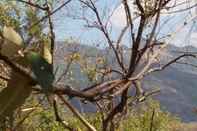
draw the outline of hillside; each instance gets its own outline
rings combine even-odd
[[[146,89],[157,87],[161,88],[161,93],[154,97],[159,100],[163,109],[168,111],[180,117],[184,121],[188,122],[197,120],[197,114],[194,113],[193,110],[197,105],[197,94],[196,96],[197,90],[197,84],[196,80],[197,76],[197,69],[193,68],[193,67],[180,64],[175,64],[170,66],[161,72],[158,72],[146,77],[143,84]],[[68,44],[64,44],[58,41],[58,47],[56,51],[55,62],[57,66],[61,69],[56,74],[61,74],[60,72],[66,67],[65,65],[64,56],[70,52],[78,50],[81,53],[86,53],[90,55],[100,54],[107,57],[109,63],[113,66],[114,58],[113,53],[106,49],[99,49],[91,46],[83,45],[77,45],[76,43]],[[197,51],[197,48],[193,47],[178,47],[171,45],[169,45],[162,60],[163,64],[164,63],[179,55],[175,52],[190,51]],[[88,85],[88,80],[82,75],[84,74],[79,73],[79,65],[73,65],[72,68],[74,77],[80,82],[76,83],[72,83],[82,88]],[[83,106],[78,104],[77,100],[71,100],[75,105],[83,111],[92,111],[95,109],[90,105],[85,105]],[[192,62],[192,64],[196,64],[197,62],[191,59],[184,59],[184,63],[186,61]],[[68,82],[68,80],[64,78],[63,82]],[[125,62],[127,58],[128,60],[128,56],[125,56]],[[126,52],[128,50],[125,46]]]

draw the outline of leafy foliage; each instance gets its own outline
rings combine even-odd
[[[173,116],[172,116],[167,112],[162,111],[158,102],[153,100],[148,100],[146,103],[146,105],[142,105],[144,106],[138,110],[137,110],[133,112],[128,116],[131,118],[124,120],[124,121],[121,127],[126,131],[131,131],[131,129],[133,129],[132,131],[146,131],[151,129],[152,127],[152,131],[171,131],[171,124],[179,124],[180,120]],[[153,114],[154,111],[154,116],[152,116]],[[152,122],[152,126],[151,124]]]
[[[153,124],[152,131],[172,131],[172,129],[176,124],[178,128],[181,125],[180,120],[174,117],[167,112],[162,111],[158,102],[153,100],[148,100],[148,102],[142,107],[138,109],[140,110],[131,110],[129,111],[129,115],[122,120],[121,121],[120,125],[117,131],[145,131],[150,130],[152,113],[153,109],[155,110],[155,115],[153,120]],[[42,131],[46,130],[51,129],[54,131],[64,131],[63,126],[52,120],[54,119],[53,114],[51,111],[52,110],[42,111],[46,109],[40,107],[40,109],[33,113],[28,117],[24,123],[26,129],[30,128],[30,127],[36,130],[37,131]],[[70,123],[70,126],[82,131],[86,130],[86,129],[82,123],[68,112],[66,113],[65,114],[65,110],[63,115],[62,113],[62,116],[67,123]],[[89,114],[84,114],[85,118],[100,131],[101,129],[102,121],[102,117],[100,113],[87,113]],[[39,120],[39,124],[35,124],[38,122]],[[61,110],[64,110],[64,109],[61,108]]]
[[[124,35],[124,30],[118,42],[113,41],[110,36],[107,24],[103,23],[105,17],[101,18],[94,1],[81,1],[80,5],[82,9],[89,8],[94,13],[97,19],[92,26],[90,20],[90,23],[83,12],[83,19],[87,22],[88,27],[95,27],[103,33],[110,47],[109,51],[113,50],[114,58],[112,61],[120,65],[120,70],[117,68],[112,69],[107,63],[108,60],[102,56],[101,52],[97,52],[97,49],[90,48],[88,52],[90,56],[79,51],[74,51],[68,55],[67,63],[67,67],[62,76],[69,74],[68,80],[72,80],[74,84],[82,86],[81,81],[73,77],[74,75],[78,77],[85,77],[84,83],[87,85],[94,85],[90,88],[87,88],[82,91],[69,88],[67,93],[74,93],[67,96],[75,96],[83,98],[96,105],[94,101],[107,100],[107,105],[104,101],[103,109],[105,110],[105,106],[111,106],[106,108],[110,110],[101,112],[107,116],[100,113],[89,113],[81,115],[62,97],[59,92],[64,93],[61,89],[53,90],[53,85],[55,77],[53,70],[53,58],[55,37],[51,15],[61,8],[54,10],[52,8],[54,0],[47,1],[42,0],[34,2],[20,1],[22,3],[18,7],[14,1],[1,1],[0,4],[0,53],[2,58],[12,69],[9,78],[0,93],[0,130],[6,130],[15,127],[13,130],[50,130],[54,131],[65,130],[62,123],[58,118],[57,112],[59,113],[61,117],[73,127],[80,131],[88,128],[94,131],[96,129],[87,127],[92,124],[99,130],[108,130],[108,127],[119,130],[130,131],[159,131],[170,131],[172,123],[179,124],[179,120],[173,117],[169,114],[160,110],[160,105],[156,102],[151,100],[140,106],[128,110],[128,115],[123,114],[127,106],[128,99],[127,92],[134,82],[142,80],[146,73],[150,71],[151,65],[154,65],[156,57],[160,55],[160,51],[167,45],[157,48],[158,52],[154,52],[155,40],[153,40],[158,21],[161,11],[165,6],[165,2],[153,0],[136,0],[133,4],[137,10],[135,14],[140,20],[139,29],[134,33],[133,26],[127,1],[123,1],[128,24],[131,28],[133,43],[133,48],[130,49],[130,55],[131,59],[128,64],[123,62],[124,52],[119,46],[121,39]],[[54,103],[54,110],[45,102],[41,100],[42,96],[39,95],[30,97],[32,92],[32,87],[36,85],[40,85],[45,94],[52,93],[56,94],[78,119],[73,116],[62,107],[60,102],[60,108],[59,112],[55,110],[56,108]],[[142,69],[142,73],[137,73],[136,70],[142,59],[143,54],[150,50],[153,56]],[[149,33],[146,45],[141,49],[141,42],[145,32]],[[81,71],[73,73],[69,68],[71,64]],[[116,96],[121,96],[121,101],[116,106],[112,106],[116,101]],[[155,27],[150,26],[155,15],[157,16],[155,23]],[[146,94],[141,90],[139,96],[145,99]],[[135,89],[142,89],[140,85],[134,84]],[[133,80],[132,77],[136,72],[138,77]],[[33,88],[40,93],[44,93],[39,89]],[[149,28],[153,31],[144,31]],[[138,99],[138,94],[133,95]],[[89,121],[83,120],[83,116]],[[118,79],[111,79],[116,76]],[[117,47],[113,46],[117,42]],[[136,100],[138,105],[140,100]],[[24,3],[28,5],[26,8]],[[62,7],[66,5],[62,4]],[[65,91],[67,90],[67,84]],[[27,101],[30,103],[25,103]],[[20,6],[23,12],[21,11]]]
[[[0,20],[1,25],[3,28],[1,34],[2,34],[1,39],[1,45],[0,52],[4,57],[8,57],[5,59],[12,60],[15,66],[16,65],[29,69],[29,65],[31,65],[32,69],[36,76],[41,76],[37,74],[39,73],[43,74],[43,71],[39,72],[41,68],[41,67],[46,68],[49,70],[44,70],[45,72],[44,76],[41,74],[42,78],[37,78],[38,83],[43,87],[43,83],[45,87],[49,87],[47,84],[47,86],[44,84],[50,83],[50,88],[54,78],[52,70],[52,64],[48,64],[52,62],[52,55],[51,57],[49,46],[45,45],[42,49],[43,49],[43,57],[40,55],[36,53],[33,54],[31,59],[28,61],[20,55],[23,55],[23,50],[25,47],[23,40],[21,36],[18,32],[20,31],[14,29],[18,29],[18,25],[12,23],[13,19],[18,21],[19,22],[20,21],[19,17],[15,17],[17,16],[21,16],[21,12],[17,11],[17,8],[13,8],[14,4],[15,3],[9,4],[5,4],[10,2],[3,2],[5,3],[0,3],[0,8],[3,12],[7,13],[7,16],[2,16]],[[30,95],[32,91],[32,86],[31,84],[32,80],[26,76],[24,76],[16,71],[15,73],[15,70],[11,70],[10,78],[9,79],[6,88],[2,89],[0,93],[0,121],[3,121],[8,116],[13,116],[14,111],[23,105],[25,101]],[[28,19],[34,19],[35,12],[30,15],[30,12],[26,11]],[[41,79],[46,77],[45,76],[49,76],[50,80],[42,82],[44,81]],[[40,25],[35,27],[41,29]],[[37,37],[37,39],[41,39],[41,37]],[[28,51],[29,55],[30,54],[32,53]],[[6,123],[2,122],[2,125]],[[4,8],[5,5],[8,7]],[[13,10],[15,11],[13,13],[12,10]],[[49,74],[45,74],[49,72]],[[11,10],[12,13],[10,13]]]

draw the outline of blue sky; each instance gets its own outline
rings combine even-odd
[[[68,7],[65,7],[54,16],[55,26],[56,40],[64,40],[71,37],[83,43],[90,44],[94,43],[95,44],[100,43],[105,44],[106,42],[104,38],[102,33],[95,29],[88,29],[84,27],[84,22],[80,20],[74,20],[71,18],[66,17],[66,15],[70,14],[75,15],[80,13],[80,7],[78,3],[74,1],[74,2],[69,4]],[[197,15],[196,10],[194,7],[191,11],[183,12],[175,14],[166,14],[166,13],[186,8],[190,5],[191,7],[194,3],[195,5],[196,0],[190,0],[191,3],[182,5],[168,11],[169,12],[165,11],[161,14],[160,26],[161,24],[161,30],[159,35],[160,37],[176,30],[181,27],[181,30],[178,31],[172,40],[170,40],[170,43],[174,43],[178,46],[188,45],[191,44],[195,46],[197,39],[197,31],[196,27],[197,27],[195,23],[191,21],[183,28],[183,24],[184,22],[188,22],[188,20],[196,15]],[[121,2],[118,0],[100,0],[100,2],[96,4],[100,11],[101,16],[107,7],[108,10],[106,11],[110,12],[117,7],[112,16],[110,19],[112,27],[110,34],[114,40],[116,38],[122,28],[124,27],[125,23],[125,16],[124,11],[122,6],[117,6]],[[174,4],[176,1],[176,5],[187,0],[174,0],[168,5],[170,6]],[[94,17],[91,13],[92,12],[88,12],[89,17],[87,17],[93,21]],[[169,22],[164,26],[162,26],[162,23],[169,19]],[[127,37],[125,37],[124,43],[128,44],[129,42]],[[137,25],[138,20],[137,19],[135,23],[134,21],[134,25]],[[131,11],[135,12],[134,11],[132,7],[132,3],[131,6]],[[196,17],[194,20],[196,21]]]

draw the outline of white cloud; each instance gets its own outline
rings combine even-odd
[[[113,14],[110,20],[111,20],[113,26],[118,27],[124,27],[126,24],[126,16],[123,4],[122,4],[118,6],[118,9],[117,7]],[[132,3],[133,3],[133,0],[131,0],[129,3],[129,4],[131,11],[131,15],[134,16],[134,7]]]
[[[122,27],[126,24],[126,20],[124,8],[122,4],[115,10],[115,11],[111,18],[111,21],[114,26],[118,27]],[[166,6],[170,6],[169,7],[174,5],[176,8],[171,8],[171,9],[167,11],[168,10],[164,10],[163,13],[171,12],[184,9],[190,7],[195,4],[197,4],[197,0],[173,0]],[[129,4],[131,11],[132,16],[134,17],[134,9],[133,0],[131,0]],[[191,14],[193,15],[197,15],[197,8],[192,8],[191,10]],[[162,15],[168,16],[170,15],[163,14]],[[174,14],[170,14],[171,16]],[[175,6],[176,5],[177,5],[179,6]]]
[[[183,24],[183,20],[185,19],[189,19],[190,16],[187,18],[184,18],[185,15],[184,14],[183,16],[184,12],[178,13],[176,16],[176,13],[168,14],[166,13],[169,12],[180,10],[191,7],[192,6],[195,4],[197,4],[197,0],[173,0],[166,6],[180,5],[173,8],[172,8],[168,10],[164,10],[162,11],[163,13],[161,14],[162,18],[161,20],[164,20],[170,17],[172,17],[173,21],[172,19],[171,23],[168,23],[168,27],[167,26],[165,30],[169,27],[172,29],[170,29],[173,33],[173,29],[175,31],[177,28],[178,27]],[[125,14],[124,7],[123,5],[120,5],[116,10],[112,16],[111,19],[112,25],[119,29],[125,26],[126,22],[126,18]],[[184,44],[185,35],[183,34],[189,30],[189,28],[185,27],[185,28],[180,31],[182,32],[177,32],[177,34],[175,40],[172,41],[176,43],[177,43],[178,46],[183,46]],[[197,46],[197,33],[192,33],[190,43]],[[135,18],[134,14],[134,10],[133,0],[131,0],[129,4],[133,18],[134,16]],[[193,8],[189,11],[191,11],[191,15],[193,16],[197,15],[197,8]],[[181,18],[182,16],[183,18],[183,19]],[[180,33],[183,32],[185,32],[184,33]],[[185,4],[180,4],[183,3]]]

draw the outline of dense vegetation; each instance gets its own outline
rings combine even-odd
[[[113,2],[104,4],[103,0],[57,0],[15,0],[11,1],[3,0],[0,3],[0,130],[23,131],[29,130],[42,131],[48,130],[57,131],[65,130],[76,131],[101,131],[175,131],[184,130],[180,119],[161,109],[159,102],[149,98],[160,91],[158,88],[151,88],[145,89],[142,83],[145,77],[163,70],[172,64],[177,62],[188,65],[188,63],[183,63],[186,57],[191,57],[194,61],[197,57],[195,52],[179,52],[175,57],[165,61],[161,61],[165,54],[165,50],[167,46],[180,30],[184,28],[188,24],[194,22],[196,17],[189,15],[191,18],[180,22],[181,26],[163,36],[164,30],[159,26],[168,22],[160,21],[164,11],[170,14],[171,9],[183,4],[190,5],[191,3],[186,0],[182,3],[172,5],[173,0],[133,0],[130,4],[130,1],[124,0],[119,1],[118,4],[122,8],[125,15],[125,27],[121,30],[112,32],[112,22],[113,11],[108,9]],[[64,43],[67,47],[60,47],[56,39],[53,15],[64,7],[67,12],[64,16],[75,21],[76,27],[82,24],[88,29],[95,29],[102,34],[102,41],[97,41],[96,48],[89,48],[89,50],[80,50],[80,42],[76,42],[75,39],[66,39]],[[94,107],[94,112],[81,111],[71,102],[74,98],[81,104]],[[189,10],[197,6],[195,5],[180,11]],[[120,33],[114,38],[113,33]],[[65,64],[59,64],[58,61],[63,61]],[[67,46],[71,43],[71,47]],[[127,49],[124,45],[128,45]],[[97,50],[100,48],[104,50]],[[66,48],[66,50],[60,48]]]
[[[139,107],[135,109],[129,109],[128,111],[128,115],[121,119],[119,125],[114,126],[118,126],[117,131],[179,131],[181,127],[181,121],[176,117],[167,112],[162,111],[158,102],[154,100],[149,99]],[[47,106],[40,105],[36,102],[37,101],[32,99],[27,101],[27,105],[22,108],[24,108],[29,106],[36,105],[32,110],[30,107],[28,111],[28,109],[23,111],[20,115],[16,114],[16,118],[18,118],[14,120],[14,123],[21,123],[18,128],[19,130],[23,130],[44,131],[48,130],[55,131],[61,131],[65,130],[64,125],[63,125],[56,121],[55,120],[53,109]],[[61,116],[64,120],[65,123],[69,124],[69,126],[74,128],[78,130],[79,131],[85,131],[86,129],[83,124],[70,113],[69,110],[65,110],[64,108],[60,108],[61,112],[62,110]],[[83,113],[84,117],[93,125],[100,131],[101,130],[102,122],[102,114],[98,113]],[[24,116],[28,116],[29,117],[24,117]]]

